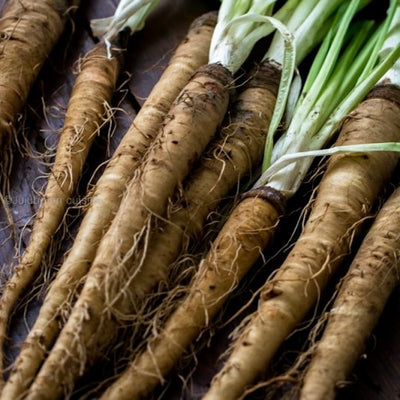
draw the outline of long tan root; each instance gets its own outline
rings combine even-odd
[[[319,191],[309,218],[299,239],[278,272],[265,284],[261,293],[258,310],[251,317],[243,331],[233,345],[231,354],[220,372],[213,380],[209,391],[203,399],[239,399],[246,387],[254,382],[267,367],[272,358],[284,340],[301,321],[316,303],[321,291],[332,276],[343,258],[348,252],[362,220],[368,215],[377,196],[389,179],[398,159],[395,153],[374,153],[366,155],[343,155],[332,157],[320,186]],[[345,120],[339,140],[340,144],[349,144],[371,142],[398,141],[400,133],[400,115],[398,105],[383,98],[373,96],[365,101]]]
[[[206,258],[202,260],[199,270],[191,284],[189,294],[177,307],[176,311],[169,317],[163,330],[148,343],[147,350],[138,356],[118,380],[103,394],[102,399],[139,399],[145,397],[158,383],[162,382],[174,366],[187,347],[210,322],[214,315],[220,310],[223,303],[250,267],[262,253],[262,249],[270,242],[282,212],[283,200],[273,191],[263,189],[253,192],[239,203],[220,232]]]
[[[134,274],[132,269],[140,268],[140,247],[146,246],[153,219],[165,213],[169,199],[187,174],[194,162],[201,154],[221,123],[227,109],[232,81],[231,73],[220,64],[210,64],[200,68],[174,101],[164,124],[129,186],[116,216],[100,243],[91,269],[81,293],[68,321],[33,383],[28,398],[53,398],[70,389],[74,382],[100,355],[114,337],[116,321],[119,317],[119,312],[114,306],[118,298],[132,295],[120,291],[127,279],[131,279]],[[138,250],[138,260],[134,260]]]
[[[51,286],[35,323],[26,340],[16,361],[5,390],[6,395],[15,399],[25,391],[29,385],[62,326],[64,321],[68,316],[76,294],[93,260],[101,237],[111,222],[119,206],[124,191],[150,142],[154,139],[164,117],[173,101],[196,69],[207,62],[209,45],[216,20],[216,13],[207,13],[193,22],[186,37],[176,50],[168,65],[118,147],[90,197],[89,207],[82,222],[73,246]]]
[[[400,242],[400,189],[397,189],[384,205],[364,240],[340,286],[337,297],[328,314],[328,321],[322,337],[312,350],[312,361],[305,374],[300,396],[301,400],[327,400],[334,399],[341,384],[345,382],[365,348],[365,344],[378,320],[390,295],[399,282]]]
[[[18,299],[31,282],[39,268],[51,240],[63,218],[68,200],[75,189],[90,147],[103,122],[105,110],[105,104],[110,103],[119,72],[119,60],[115,57],[109,60],[104,44],[98,44],[87,56],[82,64],[80,73],[77,78],[68,106],[63,129],[60,139],[54,165],[50,174],[42,203],[35,219],[29,243],[13,275],[4,288],[0,301],[0,348],[3,348],[7,332],[8,321]],[[10,394],[10,398],[16,397]]]
[[[0,20],[0,100],[1,104],[0,115],[0,144],[2,148],[1,178],[7,180],[11,158],[7,152],[9,145],[15,137],[15,123],[24,106],[32,86],[41,68],[63,31],[68,15],[68,11],[80,4],[78,0],[68,0],[54,2],[49,0],[10,0]]]
[[[176,260],[180,253],[187,245],[188,240],[201,233],[207,216],[213,211],[221,200],[239,183],[240,179],[251,174],[261,161],[263,145],[275,103],[275,98],[279,82],[280,71],[267,62],[253,73],[250,79],[231,107],[226,123],[220,133],[220,137],[209,145],[207,152],[202,158],[200,164],[188,178],[178,201],[174,203],[165,223],[159,222],[156,230],[149,242],[143,265],[140,272],[132,281],[129,291],[135,293],[138,298],[142,297],[161,281],[168,280],[169,266]]]

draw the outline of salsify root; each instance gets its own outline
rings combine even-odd
[[[249,192],[238,204],[218,235],[205,259],[203,259],[195,276],[189,288],[189,293],[167,320],[165,325],[158,335],[152,338],[147,345],[146,351],[138,355],[113,385],[103,394],[102,399],[139,399],[148,395],[155,386],[164,380],[188,346],[210,322],[212,318],[220,309],[227,297],[238,284],[241,279],[252,265],[260,256],[263,250],[271,241],[280,217],[285,210],[285,200],[276,190],[269,188],[261,188]]]
[[[118,319],[118,310],[113,309],[112,303],[117,296],[130,296],[121,292],[126,280],[132,279],[133,269],[140,268],[140,249],[146,245],[153,221],[165,213],[169,200],[188,173],[192,165],[200,156],[222,122],[227,109],[232,88],[232,73],[220,64],[209,64],[199,68],[173,103],[158,136],[149,149],[131,181],[118,211],[109,228],[101,240],[94,260],[83,288],[67,322],[32,385],[28,394],[27,399],[46,399],[55,398],[70,390],[75,381],[101,354],[113,339]],[[139,258],[139,262],[134,262],[135,255]]]
[[[218,202],[238,181],[261,161],[262,153],[262,146],[272,113],[279,79],[279,69],[269,63],[265,64],[259,67],[233,105],[226,127],[222,129],[221,138],[210,144],[209,149],[196,171],[189,177],[187,184],[187,190],[183,189],[182,200],[186,205],[175,213],[170,214],[164,231],[151,237],[143,264],[140,271],[131,282],[128,288],[129,296],[123,296],[120,302],[114,300],[114,307],[121,313],[129,315],[132,311],[131,297],[136,302],[144,297],[161,279],[166,279],[169,263],[173,261],[179,253],[183,235],[197,233],[210,210],[214,208]]]
[[[249,80],[231,107],[226,126],[221,131],[220,138],[211,143],[198,168],[190,175],[177,204],[174,204],[175,210],[168,215],[168,219],[163,226],[158,228],[150,239],[141,270],[136,275],[129,283],[127,290],[138,303],[148,293],[161,281],[168,280],[169,265],[174,261],[179,254],[184,240],[199,233],[208,214],[238,181],[245,175],[250,173],[261,161],[263,145],[275,102],[276,94],[279,82],[280,71],[277,66],[266,61],[256,69],[250,76]],[[115,306],[127,314],[130,306],[123,297]],[[129,399],[132,394],[127,390],[124,396]]]
[[[399,266],[400,236],[398,227],[400,226],[400,189],[397,189],[387,201],[377,216],[339,287],[337,296],[330,311],[322,317],[328,320],[321,339],[310,349],[311,362],[304,374],[300,396],[301,400],[327,400],[336,398],[337,391],[348,378],[357,361],[358,361],[390,295],[399,282]]]
[[[260,295],[258,310],[253,314],[232,346],[231,352],[222,369],[214,378],[204,399],[237,399],[265,370],[281,344],[317,302],[320,293],[334,273],[343,258],[349,251],[351,244],[361,225],[361,221],[368,216],[377,196],[389,179],[398,159],[398,154],[391,152],[332,156],[320,185],[312,210],[302,233],[285,261],[273,277],[266,282]],[[393,86],[389,86],[384,89],[377,88],[345,119],[337,144],[348,144],[393,141],[398,141],[400,133],[400,116],[398,104],[388,99],[396,96],[398,89]]]
[[[1,103],[0,116],[0,144],[4,149],[8,149],[9,145],[16,136],[15,123],[25,104],[31,88],[36,79],[41,68],[63,31],[70,10],[75,9],[81,1],[75,0],[54,1],[50,0],[10,0],[7,4],[0,19],[0,71],[0,99]],[[3,151],[2,158],[2,179],[7,180],[12,157],[7,151]]]
[[[134,295],[138,300],[148,293],[161,281],[168,282],[169,266],[175,262],[182,250],[186,248],[190,239],[201,235],[205,219],[216,208],[219,203],[239,182],[242,178],[251,174],[261,161],[263,150],[263,145],[274,107],[279,83],[280,71],[278,66],[266,61],[250,74],[247,82],[232,105],[224,126],[221,130],[218,138],[210,143],[198,166],[188,177],[178,199],[172,206],[166,221],[159,221],[149,241],[141,270],[130,283],[128,291]]]
[[[76,80],[67,109],[63,128],[58,145],[54,164],[49,176],[42,203],[35,218],[29,243],[11,277],[4,287],[0,300],[0,349],[3,349],[10,317],[20,296],[32,281],[40,266],[44,255],[50,243],[52,237],[57,230],[64,216],[68,200],[74,191],[79,180],[84,163],[91,145],[103,122],[107,106],[111,101],[119,71],[120,62],[118,57],[109,58],[104,43],[98,43],[87,55],[80,66],[80,72]]]
[[[211,12],[197,18],[190,27],[187,35],[175,51],[169,63],[116,150],[90,196],[89,205],[73,245],[50,287],[35,323],[28,335],[15,362],[8,381],[4,389],[4,398],[12,398],[16,399],[24,393],[34,377],[71,309],[74,297],[93,260],[101,237],[111,222],[119,206],[124,191],[149,144],[153,140],[170,105],[196,69],[207,62],[210,42],[216,20],[216,13]]]

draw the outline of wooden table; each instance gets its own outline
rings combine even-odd
[[[22,252],[28,241],[33,218],[36,212],[58,138],[58,132],[63,122],[63,114],[74,79],[73,66],[79,56],[84,54],[94,43],[89,31],[88,22],[91,18],[110,16],[116,6],[117,0],[87,0],[74,18],[74,31],[69,27],[45,65],[32,92],[22,118],[20,138],[21,146],[15,153],[14,166],[11,177],[11,190],[12,200],[8,203],[11,214],[7,215],[4,208],[0,209],[0,260],[3,281],[7,278],[18,255]],[[191,21],[204,12],[218,7],[219,1],[161,0],[160,4],[148,20],[144,29],[131,39],[123,79],[130,79],[123,87],[126,91],[114,101],[120,101],[121,111],[117,113],[117,125],[109,146],[105,137],[98,138],[91,152],[80,189],[84,190],[86,181],[98,164],[109,156],[126,130],[168,61],[172,51],[184,35]],[[339,398],[392,400],[400,398],[400,343],[397,339],[400,332],[400,293],[398,289],[393,295],[360,363],[352,376],[352,383],[340,394]],[[199,353],[197,366],[192,377],[192,387],[195,392],[203,391],[217,366],[216,357],[226,344],[228,328],[216,335],[207,347]],[[11,330],[12,339],[8,346],[8,353],[12,360],[18,350],[18,344],[22,341],[34,318],[43,290],[43,285],[38,287],[24,299],[32,299],[32,294],[36,295],[35,300],[31,300],[26,307],[27,313],[16,313]],[[69,230],[64,236],[63,244],[56,254],[48,257],[47,264],[57,266],[68,248],[78,225],[74,220],[75,213],[71,210]],[[196,398],[187,391],[182,395],[180,379],[171,379],[174,383],[162,398]]]

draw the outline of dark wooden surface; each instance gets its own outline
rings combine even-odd
[[[15,149],[14,166],[10,179],[11,183],[10,198],[6,198],[9,214],[2,206],[0,210],[0,263],[3,281],[7,279],[18,256],[26,246],[32,223],[53,157],[69,94],[74,80],[73,67],[78,57],[84,54],[94,43],[89,30],[89,19],[111,15],[116,6],[117,0],[87,0],[69,25],[64,35],[46,63],[34,88],[20,122],[20,147]],[[106,139],[107,130],[98,138],[90,155],[81,186],[82,193],[88,178],[99,164],[108,157],[129,125],[168,61],[172,51],[183,37],[191,21],[203,12],[217,8],[219,1],[161,0],[160,4],[148,20],[144,29],[131,39],[124,73],[121,78],[121,82],[130,78],[114,101],[122,108],[117,115],[110,144]],[[400,291],[396,290],[389,302],[365,354],[354,372],[349,386],[340,393],[339,399],[366,399],[391,400],[400,398],[400,343],[398,339],[400,331]],[[171,378],[171,385],[162,398],[194,398],[205,389],[212,375],[218,368],[218,356],[227,344],[227,334],[234,323],[218,332],[198,354],[196,367],[192,373],[189,386],[184,388],[178,374]],[[7,347],[10,361],[18,351],[18,346],[26,334],[37,310],[38,299],[28,303],[28,313],[17,313],[12,326],[12,339]],[[58,233],[61,244],[46,262],[50,265],[58,265],[69,245],[76,229],[77,212],[71,209],[69,229]],[[39,295],[45,286],[37,286],[33,294]],[[27,295],[26,300],[32,297]]]

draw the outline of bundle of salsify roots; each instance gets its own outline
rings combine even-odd
[[[204,399],[236,399],[248,393],[266,369],[286,337],[302,322],[339,266],[382,190],[387,186],[397,162],[399,126],[398,57],[399,3],[391,0],[385,19],[378,24],[358,18],[357,12],[370,4],[366,1],[286,1],[277,11],[273,1],[223,1],[218,13],[207,14],[194,21],[109,161],[89,196],[90,201],[74,241],[47,292],[37,318],[9,372],[0,398],[43,399],[70,398],[79,379],[112,348],[119,331],[128,324],[135,327],[134,331],[152,333],[133,349],[129,361],[121,373],[101,385],[102,398],[144,398],[167,379],[184,353],[208,327],[254,263],[263,255],[268,258],[268,245],[287,210],[287,201],[297,192],[316,156],[336,154],[330,159],[300,237],[285,260],[260,289],[258,309],[242,323],[220,372],[214,377]],[[1,343],[5,341],[10,314],[20,295],[28,288],[64,215],[66,203],[77,185],[91,142],[105,121],[125,51],[122,33],[139,31],[158,1],[121,1],[113,18],[93,22],[93,30],[103,38],[84,59],[68,105],[64,127],[43,202],[36,217],[28,246],[3,292],[0,305]],[[236,188],[239,181],[260,175],[253,187],[238,198],[213,241],[194,268],[194,276],[173,303],[169,296],[157,303],[158,313],[166,318],[156,329],[139,329],[144,318],[140,311],[162,286],[174,292],[171,267],[192,239],[204,236],[206,217]],[[256,42],[276,31],[265,54],[251,70],[244,63]],[[311,51],[318,47],[301,89],[293,73]],[[306,377],[303,398],[325,398],[311,385]],[[396,250],[386,252],[391,273],[396,282]],[[352,368],[343,366],[340,377],[330,378],[334,385]],[[329,149],[322,150],[338,136],[337,142]],[[139,333],[130,343],[141,342]],[[388,280],[389,272],[380,275]]]

